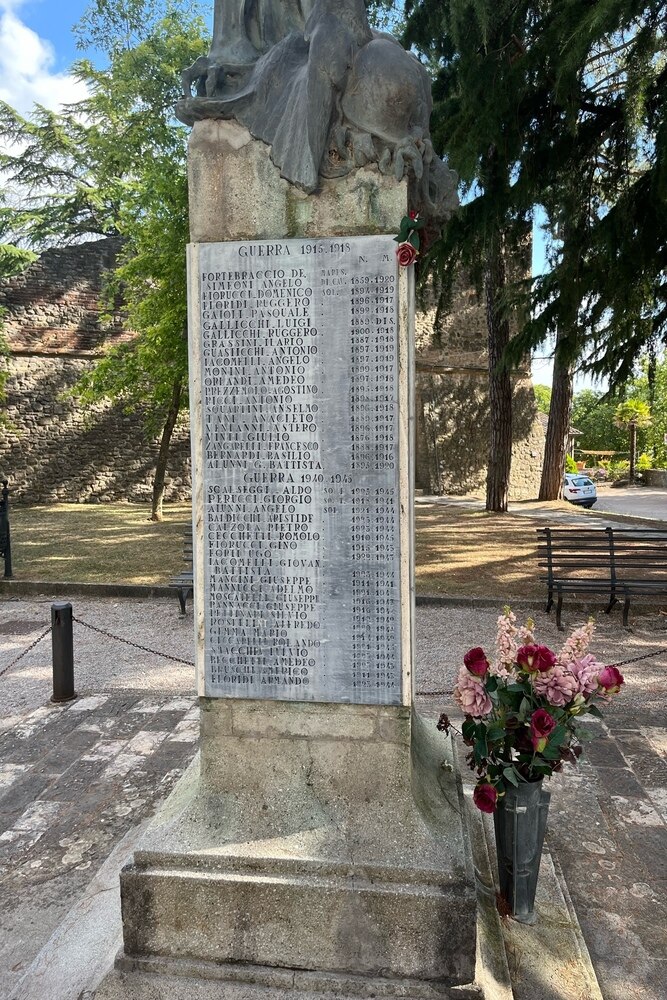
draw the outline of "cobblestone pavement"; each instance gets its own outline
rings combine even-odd
[[[0,679],[0,993],[10,990],[123,835],[155,810],[193,757],[198,733],[192,666],[169,661],[75,626],[75,671],[79,699],[65,706],[50,705],[50,645],[48,636]],[[667,995],[667,738],[666,715],[667,655],[622,667],[628,686],[609,710],[579,769],[553,779],[548,842],[565,874],[605,1000],[663,1000]],[[450,695],[427,695],[430,691],[450,692],[463,652],[472,645],[492,646],[497,612],[487,609],[432,607],[417,609],[416,648],[418,707],[430,717],[451,708]],[[193,657],[192,617],[178,618],[175,601],[75,600],[75,616],[146,646],[190,661]],[[623,630],[616,616],[601,616],[594,651],[609,663],[667,646],[667,618],[658,615],[635,619],[633,630]],[[0,672],[44,630],[49,621],[49,600],[0,600]],[[540,640],[557,649],[563,638],[549,617],[536,613]],[[566,615],[568,625],[577,624],[577,615]]]

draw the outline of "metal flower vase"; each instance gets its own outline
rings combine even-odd
[[[522,922],[531,923],[535,922],[534,905],[541,857],[547,821],[550,793],[543,788],[543,780],[509,788],[498,802],[494,817],[500,893],[506,902],[513,917]]]

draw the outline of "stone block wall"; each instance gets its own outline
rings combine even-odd
[[[4,426],[0,430],[0,475],[9,479],[13,498],[33,503],[50,502],[102,502],[116,500],[150,502],[158,442],[145,434],[142,414],[125,414],[120,406],[107,404],[83,407],[80,403],[63,395],[92,363],[90,359],[55,356],[22,356],[11,357]],[[186,500],[190,498],[190,452],[188,427],[186,418],[177,429],[172,440],[166,495],[168,500]]]
[[[100,302],[106,272],[112,267],[121,244],[115,238],[47,251],[26,272],[0,285],[0,307],[5,307],[4,332],[10,347],[8,395],[0,431],[0,476],[10,479],[14,498],[32,502],[99,502],[115,500],[149,501],[158,443],[146,435],[142,414],[128,414],[109,404],[85,407],[66,396],[67,391],[107,345],[131,340],[119,302],[109,318],[102,320]],[[436,322],[434,308],[426,308],[417,316],[416,443],[416,485],[429,493],[484,494],[488,441],[488,396],[486,380],[486,325],[484,307],[463,274],[455,291],[454,309]],[[537,417],[531,383],[525,371],[514,376],[515,423],[511,499],[537,496],[545,436]],[[165,499],[185,500],[190,498],[190,453],[187,420],[184,416],[172,440]]]
[[[426,306],[416,318],[416,436],[415,459],[416,486],[429,494],[471,495],[484,497],[489,443],[489,408],[486,340],[487,334],[485,307],[463,273],[455,287],[452,309],[437,319],[435,308]],[[526,370],[518,369],[513,374],[513,448],[509,499],[516,500],[536,498],[538,494],[544,451],[544,429],[539,419],[531,380]]]
[[[3,331],[9,346],[7,394],[0,426],[0,477],[9,479],[13,498],[30,502],[101,502],[115,500],[150,501],[158,441],[145,433],[142,413],[124,414],[122,407],[108,403],[87,407],[67,396],[67,391],[94,362],[106,345],[120,343],[133,338],[118,307],[107,320],[102,320],[100,302],[105,273],[112,266],[121,244],[116,239],[109,239],[46,252],[21,275],[0,285],[0,306],[4,307]],[[165,497],[170,500],[185,500],[190,498],[190,454],[187,418],[181,421],[173,437]]]

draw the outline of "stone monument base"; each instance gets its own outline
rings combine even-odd
[[[177,974],[229,978],[230,967],[258,984],[268,973],[344,975],[351,993],[368,992],[370,980],[382,982],[382,991],[418,996],[417,985],[431,982],[445,997],[451,988],[470,984],[474,977],[476,907],[472,865],[463,816],[462,794],[448,741],[407,708],[202,699],[202,758],[189,770],[154,822],[133,861],[120,875],[125,951],[99,997],[168,997],[171,993],[130,991],[130,982]]]

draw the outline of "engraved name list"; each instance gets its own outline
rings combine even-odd
[[[205,695],[209,696],[377,704],[402,703],[398,415],[398,296],[395,245],[389,236],[198,245],[192,249],[191,269],[199,281],[199,369],[203,435],[198,472],[203,490],[204,640]]]

